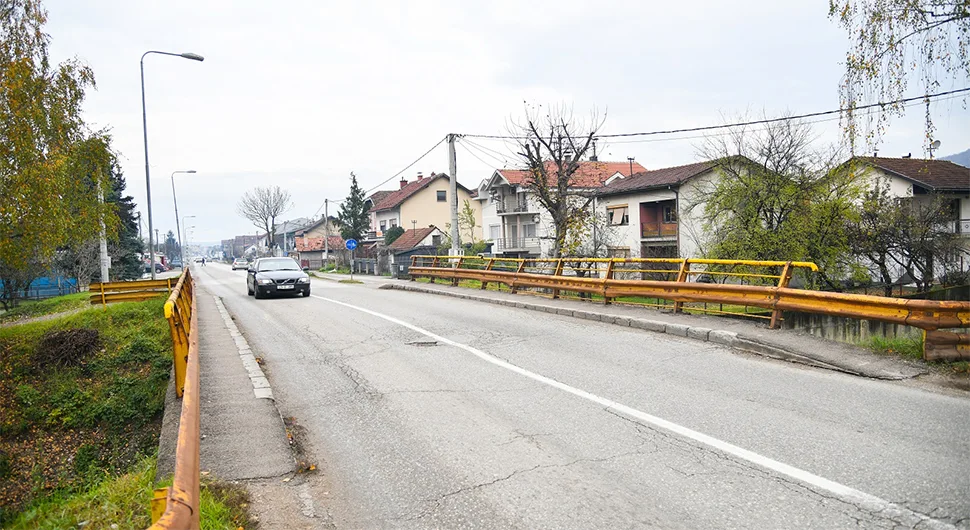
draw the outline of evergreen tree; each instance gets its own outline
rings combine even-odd
[[[138,226],[134,211],[135,205],[130,195],[125,195],[126,183],[120,168],[114,163],[110,176],[111,188],[106,197],[106,202],[114,206],[116,214],[119,220],[117,232],[108,236],[108,253],[112,260],[110,272],[112,280],[140,279],[144,266],[141,260],[141,255],[145,249],[142,241],[138,236]]]
[[[352,239],[361,240],[363,236],[370,228],[370,220],[368,210],[368,206],[365,202],[364,192],[359,186],[355,174],[351,171],[351,185],[350,192],[346,199],[341,206],[338,218],[341,224],[341,236],[345,239]]]

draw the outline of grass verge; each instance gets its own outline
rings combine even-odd
[[[21,301],[18,306],[0,314],[0,322],[10,322],[50,314],[59,313],[90,306],[88,292],[82,292],[66,295],[53,297],[41,300],[29,300]]]
[[[116,477],[107,478],[79,492],[54,496],[36,504],[22,513],[7,526],[10,530],[76,528],[82,525],[88,528],[147,528],[151,523],[150,505],[154,486],[153,482],[156,469],[156,456],[142,458],[129,472]],[[200,493],[200,526],[204,530],[247,528],[255,526],[248,513],[249,499],[248,493],[240,487],[226,483],[204,479]]]
[[[864,345],[869,349],[879,354],[896,355],[913,360],[922,360],[923,356],[923,339],[921,334],[916,336],[888,338],[877,336],[871,337]]]
[[[160,299],[110,305],[104,310],[85,311],[59,318],[0,329],[0,439],[0,525],[23,509],[29,511],[47,500],[84,491],[108,477],[120,475],[156,450],[171,362],[171,342],[167,322],[162,318],[164,300]]]
[[[358,280],[346,279],[345,279],[338,280],[338,283],[349,284],[363,284],[364,282]]]

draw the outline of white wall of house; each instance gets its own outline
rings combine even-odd
[[[392,226],[401,226],[406,229],[410,229],[412,226],[404,226],[401,222],[399,209],[395,208],[374,212],[374,224],[371,229],[377,231],[378,236],[382,236],[384,231],[385,231]],[[385,223],[384,229],[381,228],[381,222]]]

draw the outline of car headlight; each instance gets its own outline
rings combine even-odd
[[[299,278],[297,281],[297,283],[305,284],[310,282],[310,281],[309,277],[305,277],[303,278]]]
[[[257,279],[257,282],[262,285],[265,285],[272,284],[275,282],[271,279]]]

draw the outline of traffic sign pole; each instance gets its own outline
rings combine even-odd
[[[350,278],[353,282],[353,274],[355,250],[357,248],[358,244],[357,240],[351,238],[346,241],[345,245],[347,249],[351,251],[350,272]]]

